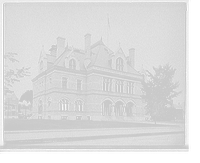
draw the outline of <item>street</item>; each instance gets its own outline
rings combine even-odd
[[[110,148],[114,147],[127,148],[137,148],[135,147],[144,148],[149,148],[150,146],[161,147],[161,148],[170,147],[177,148],[185,146],[185,137],[184,128],[181,126],[167,126],[165,127],[144,127],[136,128],[138,127],[132,128],[113,128],[105,129],[107,128],[95,129],[67,129],[61,130],[25,131],[9,131],[5,132],[4,138],[5,142],[5,148],[36,148],[34,149],[41,148],[59,148],[63,149],[72,148]]]

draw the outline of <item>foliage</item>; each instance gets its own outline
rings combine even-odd
[[[20,62],[15,58],[17,54],[15,53],[13,53],[9,52],[4,55],[4,95],[6,95],[8,93],[12,93],[11,89],[13,85],[15,82],[19,82],[20,80],[20,78],[22,78],[26,76],[29,76],[29,69],[31,68],[27,68],[23,67],[19,69],[14,69],[10,67],[7,63],[9,60],[12,63]]]
[[[168,114],[166,113],[171,111],[166,111],[167,108],[173,108],[173,98],[178,96],[181,92],[174,91],[178,88],[179,84],[178,82],[173,83],[173,78],[176,70],[173,68],[168,64],[167,64],[163,66],[159,66],[158,68],[153,67],[154,73],[155,74],[153,74],[147,70],[145,74],[146,79],[147,80],[142,82],[142,91],[143,93],[142,98],[143,100],[146,104],[146,113],[151,115],[151,117],[155,120],[159,118],[163,117],[163,115],[167,115]]]
[[[21,102],[26,101],[27,103],[30,102],[32,106],[33,100],[33,91],[31,90],[27,90],[26,92],[21,95],[20,100]]]

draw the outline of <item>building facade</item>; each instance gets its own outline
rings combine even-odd
[[[42,49],[38,63],[38,75],[32,80],[33,84],[33,114],[32,118],[55,119],[60,119],[77,120],[81,119],[90,120],[123,120],[144,119],[144,110],[142,107],[142,102],[140,97],[141,93],[141,81],[143,80],[143,76],[134,69],[135,55],[135,48],[130,48],[128,56],[125,55],[121,47],[120,47],[114,52],[105,45],[101,39],[95,43],[91,45],[91,34],[85,34],[85,49],[81,49],[65,46],[65,39],[60,37],[57,38],[57,44],[52,46],[48,54]]]
[[[19,101],[17,97],[14,93],[8,93],[5,95],[4,108],[4,118],[8,119],[9,118],[18,118],[18,105]]]

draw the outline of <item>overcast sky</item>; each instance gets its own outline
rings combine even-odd
[[[92,36],[92,43],[94,43],[102,37],[105,44],[107,45],[107,40],[108,16],[109,14],[110,29],[109,46],[111,50],[116,51],[119,46],[119,43],[125,53],[128,54],[128,49],[134,47],[136,52],[135,70],[141,70],[142,66],[146,69],[152,71],[152,66],[164,65],[164,64],[168,63],[177,69],[174,81],[179,81],[180,85],[179,89],[183,92],[176,100],[175,102],[183,102],[185,93],[185,76],[186,32],[185,26],[186,22],[186,3],[25,3],[15,4],[6,4],[4,9],[4,20],[5,24],[4,28],[5,52],[13,52],[18,53],[19,66],[31,67],[31,76],[23,79],[14,85],[14,89],[17,96],[19,97],[27,90],[32,88],[32,84],[31,80],[38,74],[38,62],[41,49],[43,45],[46,52],[49,53],[50,46],[56,43],[56,38],[59,36],[66,38],[66,42],[71,46],[84,49],[84,35],[89,32]]]

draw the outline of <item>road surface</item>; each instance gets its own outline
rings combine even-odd
[[[26,131],[9,131],[5,132],[4,136],[5,144],[4,148],[62,148],[66,149],[69,148],[115,148],[148,148],[153,146],[158,148],[159,147],[163,148],[167,147],[177,148],[185,146],[185,137],[184,128],[180,126],[167,126],[165,127],[151,127],[127,128],[91,129],[70,129],[60,130]]]

